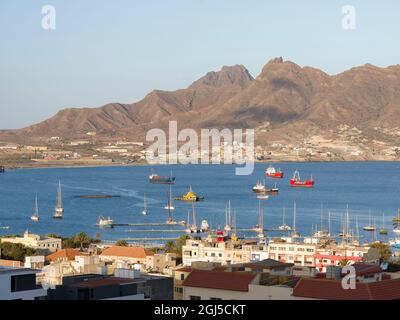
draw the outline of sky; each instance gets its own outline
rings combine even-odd
[[[96,107],[112,102],[130,103],[140,100],[153,89],[174,90],[186,87],[209,71],[216,71],[225,65],[244,64],[255,77],[270,59],[281,56],[302,66],[307,65],[319,68],[330,74],[336,74],[354,66],[370,63],[383,67],[400,63],[400,0],[348,0],[344,1],[296,0],[271,1],[267,0],[87,0],[1,0],[0,5],[0,129],[20,128],[44,120],[66,107]],[[42,7],[49,4],[55,8],[55,29],[45,30],[42,26]],[[346,15],[341,10],[346,4],[355,7],[355,29],[343,29],[342,21]]]

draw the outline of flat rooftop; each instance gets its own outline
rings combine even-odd
[[[4,267],[0,266],[0,275],[4,274],[21,273],[36,273],[40,271],[34,269],[28,268],[7,267]]]

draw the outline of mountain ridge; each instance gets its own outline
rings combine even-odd
[[[153,90],[141,100],[130,104],[111,103],[97,108],[69,108],[61,110],[54,116],[40,123],[20,129],[0,131],[0,140],[7,141],[38,140],[51,136],[61,136],[67,138],[76,138],[84,136],[87,131],[96,131],[99,138],[109,135],[127,137],[133,135],[143,139],[147,130],[155,127],[166,128],[169,120],[178,120],[178,125],[195,129],[214,127],[219,128],[255,128],[257,140],[282,141],[295,144],[296,139],[311,139],[317,135],[329,140],[342,139],[340,128],[344,126],[355,127],[362,131],[363,139],[371,140],[377,127],[382,129],[379,135],[383,142],[393,147],[396,136],[392,133],[400,130],[400,64],[383,68],[368,64],[351,68],[335,75],[330,75],[319,69],[309,66],[302,67],[279,56],[267,62],[255,79],[243,65],[225,66],[218,71],[210,71],[186,88],[173,91]],[[364,148],[366,144],[361,141],[353,143]]]

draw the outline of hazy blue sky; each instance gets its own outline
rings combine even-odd
[[[269,1],[265,0],[125,0],[114,1],[88,0],[45,0],[1,0],[0,5],[0,128],[17,128],[43,120],[65,107],[95,107],[110,102],[130,103],[140,99],[153,89],[172,90],[185,87],[208,71],[218,70],[224,65],[244,64],[255,77],[267,61],[275,56],[282,56],[301,65],[310,65],[321,68],[329,73],[338,73],[352,66],[359,65],[369,62],[381,66],[400,64],[400,1],[350,0],[346,1],[296,0]],[[341,27],[343,5],[352,5],[356,7],[357,30],[346,31]],[[46,31],[41,28],[42,6],[52,4],[56,9],[56,30]]]

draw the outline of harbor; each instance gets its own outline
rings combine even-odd
[[[67,236],[82,230],[93,236],[99,233],[104,240],[133,239],[147,239],[163,242],[170,238],[177,238],[184,234],[197,234],[205,238],[208,231],[228,229],[233,230],[239,238],[252,239],[257,237],[261,230],[267,239],[292,234],[294,222],[300,237],[316,235],[323,236],[325,230],[333,238],[339,241],[343,235],[343,216],[348,208],[349,233],[363,243],[379,240],[397,245],[398,224],[392,226],[392,221],[397,215],[397,174],[399,165],[395,163],[362,163],[363,171],[358,163],[281,163],[274,166],[258,163],[252,176],[240,177],[233,174],[233,166],[175,166],[172,170],[167,167],[158,167],[151,173],[152,167],[79,168],[20,170],[6,171],[2,176],[0,200],[8,205],[0,208],[0,235],[23,233],[26,229],[41,234],[56,233]],[[294,188],[289,182],[295,176],[300,175],[301,183],[312,177],[313,188]],[[296,222],[293,221],[293,208],[296,203],[297,210]],[[161,174],[155,181],[151,181],[150,174]],[[208,230],[201,230],[201,223],[207,222]],[[377,172],[371,176],[365,176],[365,171]],[[39,221],[30,220],[37,214],[41,217]],[[257,181],[262,190],[254,192]],[[228,202],[230,207],[229,222],[227,216]],[[263,212],[263,221],[260,221],[260,208]],[[35,209],[36,193],[39,208]],[[195,224],[193,220],[193,208],[195,212]],[[40,188],[31,187],[40,184]],[[233,224],[234,214],[237,220]],[[128,234],[136,234],[133,238]]]

